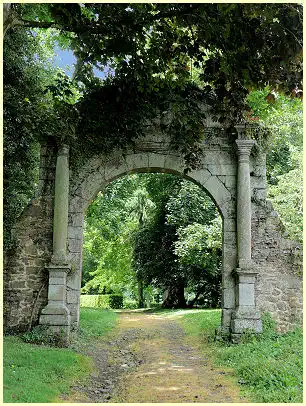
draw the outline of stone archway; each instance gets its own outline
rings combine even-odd
[[[236,340],[246,327],[261,331],[260,311],[270,311],[283,329],[289,328],[301,314],[302,300],[300,276],[296,274],[296,264],[291,260],[299,250],[295,243],[284,239],[280,227],[280,221],[266,199],[265,154],[252,146],[254,142],[240,136],[235,140],[224,134],[221,128],[217,128],[217,136],[208,136],[202,144],[203,154],[200,167],[185,175],[183,156],[170,149],[167,135],[153,131],[137,141],[133,149],[126,151],[117,150],[108,155],[97,155],[85,160],[78,170],[69,165],[69,149],[66,145],[59,148],[52,143],[41,147],[40,193],[25,210],[15,228],[17,247],[14,253],[6,260],[5,289],[5,302],[7,307],[5,315],[6,326],[12,331],[21,331],[38,322],[55,330],[64,329],[67,333],[78,325],[82,254],[83,221],[86,209],[99,190],[118,177],[134,172],[168,172],[177,174],[196,183],[206,190],[218,207],[223,220],[222,316],[222,329]]]
[[[58,327],[66,325],[68,329],[78,326],[81,276],[83,221],[86,209],[97,193],[113,180],[125,174],[150,171],[174,173],[184,177],[198,184],[206,190],[220,211],[223,221],[222,308],[222,330],[240,335],[244,328],[249,327],[260,333],[261,329],[260,316],[255,307],[254,285],[256,273],[251,264],[251,210],[249,156],[254,142],[247,140],[237,140],[238,162],[232,145],[224,140],[211,139],[206,145],[200,168],[184,175],[184,158],[168,149],[166,141],[158,142],[154,139],[147,138],[139,142],[136,148],[125,153],[117,150],[109,156],[96,156],[91,159],[71,178],[68,193],[68,164],[67,149],[63,148],[59,151],[57,162],[58,168],[56,174],[55,191],[54,250],[50,268],[48,306],[41,311],[40,323]],[[65,258],[66,234],[68,243],[68,252]],[[239,214],[239,221],[237,222],[237,209]]]

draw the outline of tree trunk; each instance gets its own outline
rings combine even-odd
[[[184,295],[184,283],[168,287],[165,293],[164,298],[162,305],[163,308],[186,308],[186,301]]]
[[[138,279],[138,307],[140,308],[144,308],[144,303],[143,286],[143,281],[142,279]]]
[[[198,290],[200,291],[197,291],[195,298],[188,303],[188,308],[192,308],[201,294],[202,292],[202,290]]]
[[[12,4],[10,3],[4,3],[3,6],[3,36],[5,36],[5,35],[9,29],[15,25],[17,25],[19,22],[18,18],[12,7]]]

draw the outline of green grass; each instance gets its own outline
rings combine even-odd
[[[8,336],[4,337],[3,352],[4,402],[9,403],[48,403],[57,401],[57,396],[61,394],[68,393],[71,385],[75,382],[81,380],[85,380],[93,369],[93,362],[91,358],[78,353],[75,349],[82,349],[85,342],[88,349],[95,338],[102,336],[108,332],[115,326],[117,315],[113,311],[98,309],[92,309],[82,308],[80,318],[81,335],[74,337],[74,342],[70,349],[48,347],[43,345],[35,345],[23,342],[21,338],[17,336]]]
[[[90,359],[67,349],[63,349],[40,346],[25,343],[17,336],[4,337],[3,351],[4,357],[3,368],[4,402],[11,403],[38,402],[42,403],[54,401],[57,395],[68,392],[70,386],[76,379],[87,376],[92,368],[92,363]]]
[[[80,328],[82,336],[87,337],[100,337],[104,335],[113,329],[116,323],[118,315],[114,311],[106,309],[92,308],[88,308],[82,307],[80,314]]]
[[[201,336],[209,353],[214,359],[215,365],[233,368],[244,395],[254,402],[273,403],[298,403],[303,401],[302,388],[302,345],[303,339],[300,327],[283,335],[276,334],[268,317],[264,318],[265,331],[259,340],[246,335],[244,340],[249,341],[238,345],[231,345],[212,341],[215,329],[220,323],[220,310],[204,310],[200,313],[183,315],[182,323],[186,332],[191,335]]]

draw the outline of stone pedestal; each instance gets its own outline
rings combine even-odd
[[[68,337],[70,326],[70,314],[66,304],[66,277],[67,273],[71,268],[67,265],[51,264],[48,266],[49,274],[48,301],[48,305],[42,310],[39,321],[40,324],[48,326],[55,332],[63,331]]]
[[[260,313],[256,310],[255,301],[255,280],[257,272],[250,268],[246,269],[237,268],[235,271],[236,281],[236,309],[232,314],[231,327],[232,335],[241,335],[245,329],[250,329],[257,333],[262,332],[262,326],[260,317]]]

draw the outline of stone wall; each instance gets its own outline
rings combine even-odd
[[[50,260],[52,252],[54,178],[56,159],[56,148],[53,143],[41,147],[39,185],[38,196],[32,200],[23,212],[12,231],[12,235],[14,239],[14,248],[5,256],[4,271],[4,327],[6,332],[14,332],[25,331],[32,325],[37,324],[39,312],[47,304],[48,272],[44,269]]]
[[[302,291],[302,247],[297,243],[286,238],[286,233],[277,212],[273,208],[271,202],[266,199],[266,156],[262,153],[257,153],[251,159],[252,215],[252,257],[258,272],[259,272],[255,286],[256,300],[256,305],[261,312],[270,312],[276,321],[280,331],[286,331],[302,321],[303,296]]]
[[[280,331],[287,331],[302,322],[303,297],[302,288],[302,248],[299,244],[287,239],[285,236],[284,228],[277,214],[273,209],[271,202],[267,201],[264,203],[254,205],[252,226],[253,230],[252,234],[253,238],[253,259],[257,266],[259,273],[256,285],[256,297],[258,309],[262,312],[270,312],[276,321]]]

